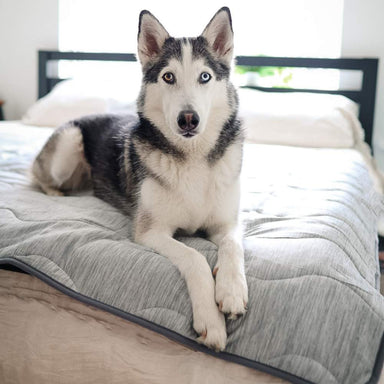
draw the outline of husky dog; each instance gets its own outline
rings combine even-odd
[[[233,50],[233,35],[230,11],[225,7],[219,10],[198,38],[173,39],[156,18],[148,10],[140,13],[138,40],[138,53],[143,73],[143,84],[137,103],[137,118],[108,115],[86,117],[67,123],[55,131],[33,163],[32,172],[34,179],[44,192],[50,195],[62,195],[64,191],[78,189],[92,183],[95,195],[132,216],[134,220],[134,240],[165,256],[177,266],[187,285],[193,308],[193,326],[198,335],[198,341],[218,351],[225,348],[227,336],[224,313],[229,321],[246,312],[248,293],[244,269],[244,257],[238,221],[239,201],[239,178],[242,162],[243,133],[237,116],[238,100],[236,92],[229,79]],[[173,235],[180,229],[189,234],[203,229],[210,240],[218,246],[218,260],[213,272],[202,254],[174,239]]]

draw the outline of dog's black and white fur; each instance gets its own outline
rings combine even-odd
[[[199,335],[198,341],[217,350],[224,350],[226,343],[225,313],[231,320],[244,313],[249,298],[244,271],[244,258],[238,222],[239,200],[239,175],[241,170],[243,137],[237,114],[238,101],[236,92],[229,79],[233,50],[233,33],[229,8],[221,8],[198,38],[173,39],[149,11],[141,11],[138,38],[138,54],[143,70],[143,84],[137,103],[138,114],[137,118],[109,115],[88,117],[73,121],[57,129],[33,163],[32,172],[35,181],[48,195],[62,195],[64,191],[81,188],[92,184],[96,196],[119,208],[134,218],[135,241],[162,254],[175,264],[186,281],[192,303],[194,328]],[[218,245],[218,258],[213,274],[204,256],[195,250],[174,239],[173,235],[180,228],[191,235],[202,228],[210,240]]]

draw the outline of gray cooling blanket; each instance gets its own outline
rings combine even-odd
[[[276,146],[245,145],[243,180],[242,221],[244,225],[245,262],[249,293],[249,309],[244,317],[227,323],[228,344],[224,353],[215,353],[194,342],[196,335],[192,327],[191,305],[186,286],[177,269],[166,258],[132,242],[131,221],[117,210],[91,195],[59,197],[50,197],[30,187],[25,174],[33,158],[51,132],[45,128],[24,127],[5,122],[0,128],[0,263],[15,266],[42,279],[71,296],[145,326],[187,345],[225,359],[266,371],[296,383],[346,384],[351,383],[376,383],[383,363],[384,299],[379,292],[379,275],[376,227],[381,200],[374,191],[366,168],[359,153],[353,150],[310,149]],[[211,243],[201,238],[181,238],[185,243],[196,248],[206,256],[211,268],[215,265],[217,248]]]

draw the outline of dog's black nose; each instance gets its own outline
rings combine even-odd
[[[197,113],[195,111],[191,110],[184,110],[179,113],[177,120],[177,122],[182,131],[187,132],[193,131],[198,125],[199,123],[199,117]]]

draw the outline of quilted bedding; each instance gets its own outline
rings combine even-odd
[[[278,146],[246,145],[244,154],[242,214],[244,229],[245,263],[249,292],[249,309],[244,317],[227,323],[228,343],[225,352],[217,354],[194,342],[196,336],[192,327],[192,312],[186,286],[177,269],[166,258],[132,242],[131,220],[107,204],[89,194],[61,197],[50,197],[29,186],[26,174],[30,162],[51,132],[47,129],[5,124],[0,126],[0,263],[14,265],[46,281],[71,296],[145,326],[182,343],[222,358],[267,371],[296,383],[374,383],[378,380],[384,356],[384,299],[379,292],[379,270],[377,254],[377,222],[383,203],[374,189],[361,155],[354,150],[338,149],[309,149]],[[203,238],[180,238],[187,244],[204,253],[212,269],[216,260],[216,246]]]

